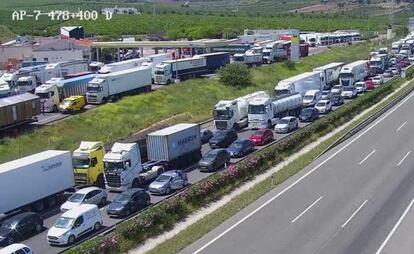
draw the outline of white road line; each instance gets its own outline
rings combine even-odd
[[[397,128],[396,131],[397,132],[408,123],[407,122],[406,120],[402,125]]]
[[[413,198],[410,203],[409,205],[404,212],[395,225],[386,238],[379,248],[376,252],[375,254],[380,254],[385,247],[388,242],[399,226],[413,205],[414,203],[414,198]]]
[[[296,221],[302,216],[315,205],[316,205],[316,203],[320,201],[323,197],[322,195],[321,197],[320,197],[316,200],[307,208],[295,218],[290,222],[293,223]]]
[[[341,227],[342,228],[344,228],[352,219],[362,208],[368,201],[369,200],[365,200],[354,212],[345,222]]]
[[[409,154],[410,156],[411,151],[408,151],[406,155],[401,159],[397,165],[398,166],[400,166],[404,160],[408,157]]]
[[[371,153],[366,156],[363,160],[359,162],[359,165],[361,165],[371,156],[376,152],[375,148]]]
[[[199,253],[216,241],[232,230],[252,216],[259,211],[265,207],[285,193],[304,179],[322,166],[331,159],[341,152],[360,138],[366,133],[372,129],[381,122],[394,112],[412,97],[414,96],[414,93],[412,93],[380,119],[369,127],[356,137],[337,151],[331,155],[319,164],[299,178],[291,184],[264,203],[254,210],[238,221],[218,235],[198,249],[192,254],[197,254]]]

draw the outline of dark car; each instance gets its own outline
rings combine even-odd
[[[38,213],[31,212],[25,212],[16,215],[10,218],[3,221],[0,230],[0,246],[10,245],[19,240],[23,240],[29,236],[31,236],[36,233],[40,233],[43,229],[43,220]]]
[[[230,155],[227,151],[226,149],[215,149],[210,151],[206,154],[203,157],[199,162],[199,167],[200,171],[204,171],[208,172],[211,171],[215,171],[226,165],[230,164]]]
[[[338,106],[343,104],[344,102],[344,100],[342,96],[338,94],[334,95],[331,98],[332,106]]]
[[[205,144],[209,142],[209,141],[213,136],[214,135],[212,131],[210,130],[202,130],[201,133],[201,140],[202,144]]]
[[[210,147],[214,149],[217,148],[226,148],[234,142],[237,138],[237,132],[232,129],[228,129],[230,130],[223,130],[217,131],[214,135],[209,141]]]
[[[305,122],[311,122],[319,118],[319,113],[317,109],[315,108],[304,108],[303,110],[302,108],[301,114],[299,116],[300,121]]]
[[[249,137],[249,140],[255,143],[256,146],[265,145],[273,141],[274,139],[274,135],[272,130],[263,128],[264,129],[259,129],[253,134]]]
[[[126,217],[150,205],[150,195],[144,190],[140,188],[133,188],[119,194],[109,206],[108,205],[107,213],[109,216]]]
[[[227,149],[231,157],[242,157],[253,151],[255,145],[253,141],[247,140],[237,139],[239,140],[234,141]]]

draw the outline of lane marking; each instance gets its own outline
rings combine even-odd
[[[388,242],[395,232],[413,205],[414,203],[414,198],[413,198],[408,206],[405,210],[404,212],[395,225],[388,235],[379,248],[376,252],[375,254],[380,254],[385,247]]]
[[[399,108],[412,97],[414,96],[414,92],[409,95],[392,109],[385,115],[377,121],[375,122],[360,134],[348,143],[346,144],[319,164],[292,183],[267,201],[254,210],[238,221],[229,227],[221,233],[195,251],[193,254],[197,254],[199,253],[222,237],[262,209],[296,185],[304,179],[322,166],[327,162],[345,149],[356,141],[366,133],[372,129],[380,123]]]
[[[376,152],[375,148],[371,153],[366,156],[363,160],[359,162],[359,165],[361,165],[371,156]]]
[[[342,228],[344,228],[352,219],[363,207],[368,201],[369,200],[365,200],[354,212],[345,222],[341,227]]]
[[[295,218],[290,222],[293,223],[296,221],[308,211],[317,203],[324,197],[322,196],[320,197],[316,200],[307,208]]]
[[[410,156],[411,151],[408,151],[406,155],[401,159],[397,165],[398,166],[400,166],[404,160],[408,157],[409,154]]]
[[[401,128],[405,126],[407,123],[407,121],[405,121],[402,125],[397,128],[396,131],[397,133],[400,129],[401,131]]]

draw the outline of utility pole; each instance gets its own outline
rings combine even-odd
[[[156,14],[156,0],[153,0],[153,16],[157,15]]]

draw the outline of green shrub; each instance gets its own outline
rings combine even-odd
[[[243,87],[248,86],[252,84],[252,76],[250,70],[246,65],[238,63],[234,63],[225,66],[218,71],[219,79],[222,84],[234,87]]]

